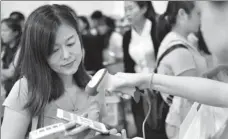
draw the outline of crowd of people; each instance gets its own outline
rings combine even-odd
[[[114,95],[116,91],[125,94],[124,89],[136,88],[142,92],[138,103],[132,97],[131,108],[136,129],[135,137],[143,137],[147,139],[223,139],[228,138],[228,114],[227,75],[228,67],[227,63],[228,27],[228,2],[224,1],[169,1],[165,12],[161,15],[155,12],[152,1],[124,1],[126,26],[118,26],[116,20],[99,11],[94,11],[90,17],[78,15],[70,6],[54,4],[42,6],[33,11],[27,18],[20,12],[12,12],[9,17],[1,20],[1,98],[3,102],[4,114],[2,118],[1,137],[5,139],[23,139],[27,137],[34,124],[33,120],[38,119],[37,128],[64,121],[55,117],[58,108],[77,114],[82,115],[96,121],[100,121],[108,114],[105,102],[105,94],[99,93],[95,96],[90,96],[85,92],[85,88],[93,75],[99,70],[106,67],[111,63],[122,61],[124,66],[122,73],[118,73],[113,76],[117,81],[113,83],[112,88],[103,88]],[[96,135],[95,131],[85,126],[77,127],[75,122],[69,122],[66,135],[59,136],[59,139],[67,138],[78,139],[90,138]],[[116,135],[116,127],[108,127],[111,133]],[[146,124],[144,125],[145,118],[147,118]]]

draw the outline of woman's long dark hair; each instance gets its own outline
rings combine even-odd
[[[205,41],[202,33],[200,29],[196,35],[198,38],[198,46],[199,50],[204,52],[205,54],[210,55],[211,55],[211,53],[208,48]]]
[[[155,21],[156,19],[157,14],[156,13],[154,9],[153,5],[151,1],[135,1],[137,5],[141,8],[142,8],[146,7],[147,9],[146,13],[144,15],[146,18],[152,21]]]
[[[176,18],[179,11],[181,9],[185,10],[186,13],[190,14],[190,13],[193,9],[195,6],[195,2],[193,1],[169,1],[167,7],[167,9],[164,14],[159,17],[157,30],[156,37],[159,42],[161,42],[167,34],[169,32],[170,32],[174,24],[175,25],[176,23]]]
[[[50,101],[58,99],[64,92],[64,86],[62,81],[58,75],[49,66],[47,60],[53,50],[56,34],[58,28],[62,23],[66,23],[74,28],[78,34],[81,42],[81,37],[78,30],[77,19],[77,15],[72,9],[65,5],[44,5],[33,11],[26,21],[22,37],[21,44],[21,49],[18,62],[16,70],[21,74],[15,76],[20,78],[25,77],[28,82],[28,101],[24,107],[24,108],[28,109],[32,116],[39,115],[46,105]],[[80,88],[84,89],[90,79],[90,77],[87,73],[83,65],[83,62],[81,62],[77,71],[73,76],[73,77],[77,84]]]

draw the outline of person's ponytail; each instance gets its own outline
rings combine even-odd
[[[148,5],[147,10],[144,16],[148,19],[152,21],[156,21],[157,14],[154,9],[153,5],[151,1],[145,1],[149,4],[146,5]]]
[[[141,8],[146,7],[147,9],[147,10],[144,15],[147,19],[151,20],[152,22],[156,20],[156,17],[157,15],[155,11],[151,1],[135,1],[137,5]]]
[[[161,15],[160,15],[158,19],[157,29],[156,33],[156,37],[159,43],[161,43],[161,42],[164,38],[171,30],[172,27],[169,20],[170,20],[166,13],[165,13]]]

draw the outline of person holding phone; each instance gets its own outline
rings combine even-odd
[[[38,121],[37,128],[50,125],[64,121],[56,117],[56,113],[58,108],[80,115],[87,115],[86,117],[92,120],[99,121],[105,113],[104,94],[101,93],[94,97],[89,96],[85,91],[85,87],[91,78],[86,71],[83,64],[83,46],[78,28],[78,22],[76,13],[69,7],[65,5],[45,5],[38,8],[30,14],[25,24],[21,40],[21,47],[18,55],[16,73],[17,80],[3,104],[5,109],[4,116],[1,128],[1,139],[25,139],[31,129],[32,122],[34,118],[38,117]],[[67,138],[68,139],[83,139],[90,138],[95,136],[95,131],[91,130],[83,126],[79,128],[75,125],[77,124],[73,122],[68,124],[67,135],[60,136],[59,139]]]

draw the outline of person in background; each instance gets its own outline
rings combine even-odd
[[[199,9],[194,2],[176,1],[169,1],[166,12],[160,18],[159,23],[157,34],[161,37],[159,34],[165,35],[164,39],[158,38],[162,40],[161,44],[159,48],[157,59],[160,59],[165,52],[169,49],[171,49],[175,47],[179,47],[183,46],[185,48],[178,48],[174,49],[163,58],[160,62],[157,68],[157,73],[166,75],[179,76],[199,76],[207,70],[207,66],[206,59],[202,56],[198,50],[197,46],[193,45],[188,39],[189,34],[193,34],[198,32],[200,23]],[[178,97],[170,98],[168,95],[161,92],[163,98],[170,106],[168,114],[166,118],[166,132],[169,139],[178,139],[178,134],[180,126],[188,113],[193,103],[192,101]],[[171,102],[168,101],[171,99]]]
[[[107,48],[109,50],[109,54],[114,60],[114,61],[118,60],[122,60],[123,58],[122,45],[123,37],[118,31],[117,33],[116,26],[114,19],[110,18],[109,17],[106,21],[106,23],[109,28],[110,31],[111,29],[111,34],[109,40]]]
[[[191,121],[186,123],[188,128],[184,134],[185,136],[181,139],[213,139],[224,139],[228,138],[227,134],[228,132],[228,110],[227,112],[228,104],[228,87],[227,83],[228,79],[228,58],[227,54],[228,50],[228,36],[227,32],[228,28],[228,2],[224,1],[200,1],[195,3],[199,6],[201,15],[201,29],[205,42],[214,58],[216,59],[215,63],[216,67],[209,71],[203,76],[206,78],[198,77],[180,77],[151,73],[153,74],[140,73],[136,74],[124,73],[119,73],[114,76],[120,80],[114,84],[113,84],[112,88],[108,89],[110,91],[120,91],[124,88],[133,88],[138,87],[139,89],[143,89],[150,88],[164,93],[185,98],[202,104],[198,106],[196,102],[197,109],[193,109],[196,113],[192,117]]]
[[[20,52],[16,69],[18,75],[15,75],[18,79],[3,104],[5,109],[3,122],[1,128],[1,139],[25,139],[31,129],[32,119],[39,117],[37,128],[42,127],[65,121],[57,118],[56,115],[57,109],[61,109],[80,115],[88,115],[88,118],[99,122],[105,113],[104,94],[100,93],[94,97],[90,96],[84,91],[87,84],[91,78],[87,73],[83,65],[83,55],[82,51],[83,47],[80,33],[78,29],[78,23],[77,16],[71,8],[65,5],[44,5],[38,8],[30,14],[25,24],[24,31],[22,35]],[[58,136],[59,139],[67,138],[70,139],[79,139],[90,138],[95,135],[95,131],[89,130],[87,126],[82,126],[75,128],[77,123],[74,122],[67,124],[67,134]],[[81,133],[76,134],[80,127]]]
[[[79,27],[80,31],[82,34],[82,40],[84,47],[84,62],[86,70],[90,73],[89,74],[93,75],[95,72],[104,67],[103,64],[103,59],[102,54],[104,46],[103,45],[103,41],[100,36],[97,32],[97,27],[98,23],[96,21],[96,29],[94,28],[96,30],[96,34],[94,34],[89,23],[89,22],[86,17],[80,16],[78,17],[79,21]],[[94,21],[97,17],[95,13],[95,18],[93,14]]]
[[[149,73],[154,71],[158,49],[160,43],[156,39],[157,18],[157,14],[155,12],[151,1],[125,1],[124,7],[125,9],[125,16],[130,24],[130,30],[125,33],[123,37],[123,45],[122,43],[123,50],[124,68],[124,72],[132,73],[136,72],[137,73]],[[147,96],[145,96],[140,99],[139,104],[132,100],[132,110],[135,120],[137,131],[137,136],[141,137],[143,136],[142,131],[142,127],[143,121],[147,112]],[[153,123],[146,124],[146,138],[156,138],[160,139],[165,137],[165,134],[154,131],[152,127]]]
[[[103,13],[101,11],[98,10],[94,11],[91,15],[92,25],[91,32],[93,35],[97,35],[98,34],[97,29],[98,25],[99,27],[100,22],[104,17]]]
[[[24,16],[21,12],[15,11],[11,13],[10,12],[10,17],[8,17],[19,21],[21,25],[22,29],[23,28],[25,20],[25,17]]]
[[[102,21],[101,19],[100,25],[97,27],[98,33],[102,42],[103,42],[103,48],[104,46],[103,53],[103,60],[104,66],[106,65],[115,63],[117,60],[122,58],[122,35],[115,31],[116,28],[115,21],[113,18],[109,17],[104,17]]]
[[[79,16],[78,19],[79,19],[78,23],[79,27],[79,31],[80,31],[82,35],[89,35],[90,33],[90,25],[88,19],[84,16]]]
[[[5,19],[4,18],[1,22],[1,36],[2,44],[1,61],[2,59],[1,66],[1,80],[3,87],[4,85],[5,93],[5,97],[7,97],[9,92],[10,92],[12,85],[11,85],[13,80],[12,79],[15,71],[14,58],[16,54],[19,47],[20,40],[22,32],[22,30],[19,22],[16,20],[9,18]]]

